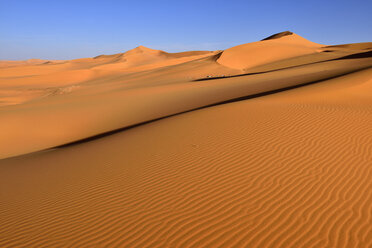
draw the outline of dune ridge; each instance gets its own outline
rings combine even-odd
[[[201,51],[170,54],[163,51],[139,47],[125,53],[39,65],[0,68],[0,146],[0,247],[370,247],[372,243],[372,180],[372,125],[372,60],[368,43],[328,46],[312,43],[293,33],[283,32],[265,40],[215,52]],[[268,60],[260,60],[265,51],[274,55]],[[64,78],[54,78],[63,74]]]

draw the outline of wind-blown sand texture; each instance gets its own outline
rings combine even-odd
[[[372,43],[349,44],[334,46],[316,44],[290,32],[284,32],[260,41],[237,46],[223,51],[199,51],[174,54],[142,47],[120,54],[65,61],[1,62],[0,70],[0,247],[372,247]]]

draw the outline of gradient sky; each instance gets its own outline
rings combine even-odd
[[[227,0],[198,0],[176,1],[156,0],[150,1],[98,0],[0,0],[0,59],[14,60],[34,58],[51,59],[68,59],[95,56],[101,54],[111,54],[125,51],[140,45],[172,52],[188,50],[212,50],[223,49],[240,44],[256,41],[278,32],[289,30],[315,42],[326,44],[336,44],[372,41],[372,20],[371,16],[372,0],[350,0],[346,1],[318,0],[303,1]]]

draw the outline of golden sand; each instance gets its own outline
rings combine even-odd
[[[223,51],[204,51],[169,53],[140,46],[125,53],[65,61],[1,61],[0,69],[0,247],[372,247],[372,43],[365,43],[330,46],[313,43],[295,34],[288,32],[260,41],[237,46]]]

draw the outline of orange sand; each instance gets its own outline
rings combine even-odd
[[[199,51],[174,54],[142,47],[136,48],[125,53],[66,61],[0,62],[0,247],[372,247],[372,43],[365,43],[328,46],[313,43],[293,33],[287,32],[261,41],[242,45],[222,51]]]

